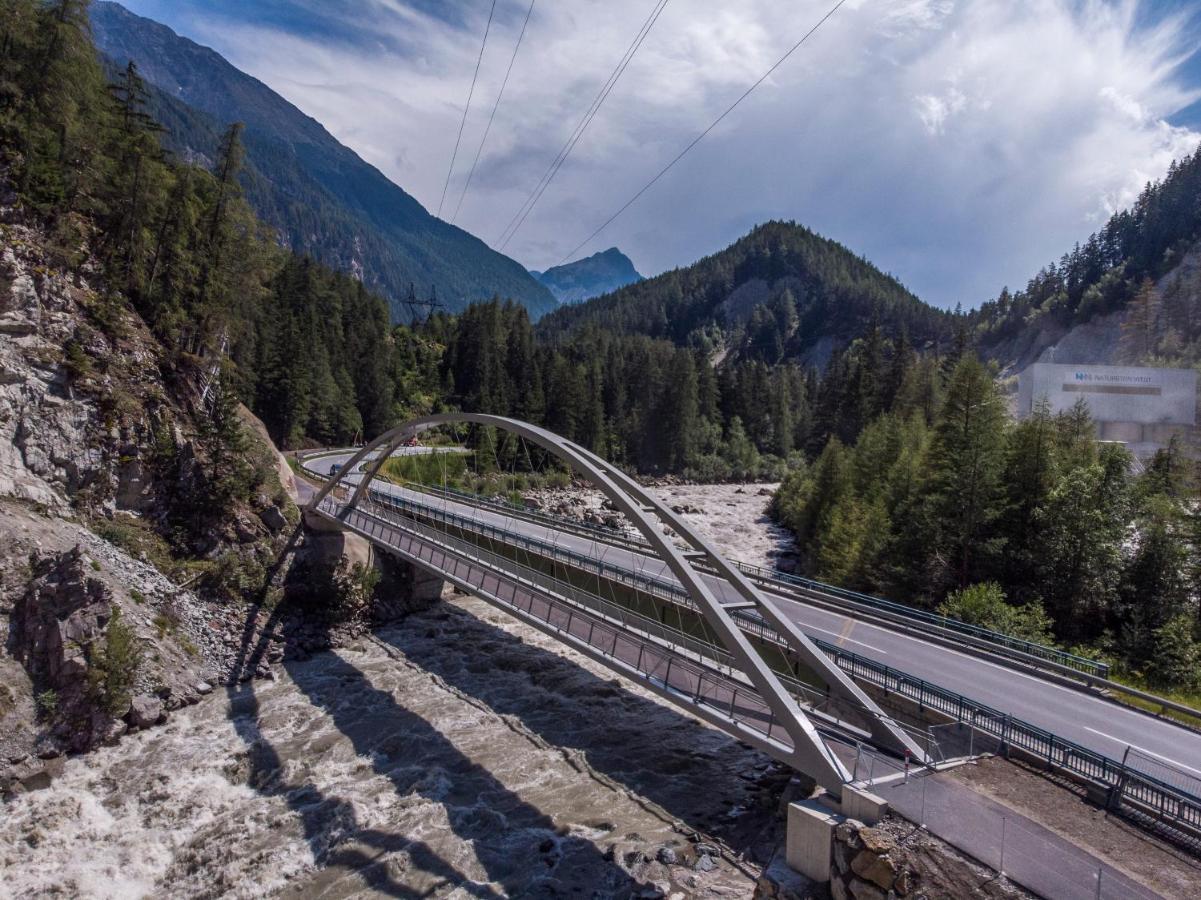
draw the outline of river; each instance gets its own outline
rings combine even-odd
[[[310,897],[751,896],[759,867],[778,843],[777,797],[788,776],[774,763],[477,600],[447,593],[443,603],[348,647],[278,668],[275,680],[244,683],[173,714],[168,724],[70,761],[50,787],[8,803],[0,827],[0,897]],[[712,522],[714,540],[729,532],[740,555],[780,543],[778,535],[751,537],[764,527],[757,487],[667,488],[688,493],[675,499],[703,510],[688,517]]]

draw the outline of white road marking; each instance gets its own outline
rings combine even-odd
[[[817,631],[840,639],[844,638],[841,632],[836,632],[814,626],[796,623],[800,627],[802,631]],[[883,655],[889,655],[887,651],[869,644],[850,638],[845,638],[845,642],[856,644],[870,649]]]
[[[1084,690],[1067,687],[998,663],[991,662],[973,654],[930,643],[912,635],[879,627],[870,623],[850,618],[869,631],[878,631],[889,637],[911,642],[919,646],[951,654],[975,665],[982,665],[1037,684],[1043,688],[1050,688],[1090,702],[1106,704],[1105,715],[1111,717],[1116,715],[1123,717],[1138,716],[1144,722],[1141,712],[1089,696]],[[1174,760],[1087,726],[1082,726],[1087,730],[1123,746],[1129,746],[1176,766],[1201,775],[1201,771]],[[776,599],[816,614],[837,618],[837,614],[789,597],[780,597]],[[840,639],[843,634],[793,619],[794,623],[804,631],[816,631]],[[846,641],[866,648],[882,655],[890,655],[886,650],[848,637]],[[405,494],[405,490],[386,484],[380,485],[386,493]],[[631,551],[620,551],[632,560],[637,555]],[[478,518],[481,511],[468,507]],[[352,481],[353,475],[346,479]]]
[[[1128,742],[1114,736],[1090,727],[1084,726],[1086,730],[1105,738],[1109,739],[1120,745],[1127,746],[1156,758],[1162,761],[1197,774],[1201,776],[1201,771],[1171,758],[1167,757],[1143,747]]]

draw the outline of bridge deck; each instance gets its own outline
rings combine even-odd
[[[544,585],[497,568],[444,536],[410,521],[403,524],[369,501],[352,508],[331,496],[324,499],[317,510],[347,528],[450,581],[557,638],[712,723],[784,761],[791,759],[793,747],[787,732],[752,686],[711,666],[683,648],[674,649],[555,594]]]

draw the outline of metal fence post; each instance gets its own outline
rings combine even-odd
[[[1120,806],[1127,779],[1127,764],[1129,754],[1132,748],[1129,744],[1123,754],[1121,765],[1114,783],[1110,790],[1107,800],[1107,809],[1112,810]]]

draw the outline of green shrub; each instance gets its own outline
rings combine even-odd
[[[113,715],[121,715],[129,707],[132,689],[142,661],[142,652],[133,629],[122,620],[120,610],[115,608],[109,622],[103,643],[93,651],[88,674],[90,691],[94,699]]]
[[[1021,639],[1045,645],[1053,645],[1050,619],[1041,603],[1033,603],[1018,607],[1009,604],[1000,585],[993,581],[973,585],[950,594],[938,611],[942,615]]]
[[[1201,645],[1196,638],[1193,616],[1182,614],[1171,619],[1155,631],[1156,654],[1150,663],[1148,674],[1153,684],[1159,687],[1192,690],[1201,688]]]
[[[35,698],[35,704],[40,715],[44,718],[51,718],[57,711],[59,703],[59,697],[57,691],[53,689],[46,689],[37,694]]]
[[[63,364],[68,376],[72,382],[77,382],[91,375],[93,371],[93,363],[80,341],[75,338],[71,338],[66,341],[63,350]]]

